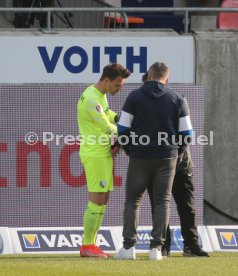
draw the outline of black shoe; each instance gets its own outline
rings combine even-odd
[[[162,248],[161,253],[163,257],[170,257],[170,248],[166,248],[165,246],[165,249],[162,245]]]
[[[195,243],[197,244],[193,244],[189,246],[184,246],[183,255],[183,256],[192,257],[209,257],[208,253],[201,248],[199,244]]]

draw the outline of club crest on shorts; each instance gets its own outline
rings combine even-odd
[[[99,104],[96,105],[96,110],[98,113],[102,113],[103,111],[102,106]]]
[[[105,180],[101,180],[99,183],[99,184],[101,188],[105,188],[106,184],[106,181]]]

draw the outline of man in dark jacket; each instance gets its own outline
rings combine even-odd
[[[139,206],[145,191],[152,184],[154,213],[153,218],[153,228],[151,233],[152,239],[150,244],[149,259],[154,260],[162,260],[161,248],[165,241],[170,214],[170,203],[172,186],[175,172],[179,147],[176,143],[181,136],[182,140],[192,134],[192,128],[187,104],[182,97],[167,87],[169,72],[168,68],[164,63],[156,62],[150,68],[148,72],[148,80],[142,87],[131,92],[127,98],[122,110],[121,116],[118,125],[119,143],[122,143],[122,137],[127,141],[123,144],[130,157],[126,185],[126,198],[124,210],[123,240],[123,248],[120,249],[117,255],[118,259],[135,259],[136,230],[139,218]]]
[[[209,257],[208,253],[203,250],[202,249],[199,244],[199,239],[197,227],[196,222],[196,214],[194,198],[193,170],[194,165],[192,160],[190,151],[189,146],[185,145],[183,149],[180,148],[178,152],[179,153],[177,161],[176,170],[172,190],[172,194],[176,204],[180,220],[182,236],[184,240],[184,245],[183,256]],[[168,225],[166,237],[166,240],[162,247],[162,255],[165,257],[170,255],[171,238],[170,233],[170,228]],[[150,199],[152,211],[152,216],[154,215],[153,192],[153,188],[151,184],[147,189]],[[142,81],[145,82],[148,80],[148,72],[142,76]]]

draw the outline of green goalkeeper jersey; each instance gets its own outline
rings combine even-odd
[[[111,155],[111,135],[115,136],[117,132],[117,128],[114,121],[116,114],[112,111],[109,108],[106,95],[102,93],[92,85],[87,88],[82,94],[79,99],[77,107],[78,123],[80,135],[80,155],[82,156],[103,157]]]

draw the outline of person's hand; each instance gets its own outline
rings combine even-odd
[[[111,145],[111,151],[112,157],[116,157],[120,152],[121,151],[121,147],[119,143],[117,142],[119,141],[114,141],[113,145]]]

